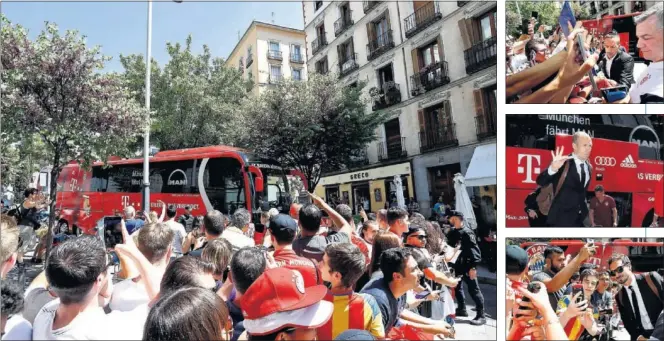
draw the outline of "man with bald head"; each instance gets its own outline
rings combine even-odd
[[[592,168],[589,162],[592,146],[592,140],[589,135],[584,132],[577,132],[573,135],[572,154],[565,154],[565,146],[557,146],[555,152],[551,152],[553,159],[551,165],[537,177],[537,184],[542,187],[552,184],[555,193],[555,197],[551,205],[546,224],[551,227],[584,227],[584,221],[588,214],[588,208],[586,202],[586,194],[592,175]],[[560,190],[556,191],[560,183]]]

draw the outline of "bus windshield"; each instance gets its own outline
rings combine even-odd
[[[254,205],[254,209],[263,208],[266,204],[270,208],[275,208],[282,212],[289,209],[290,201],[290,190],[289,181],[282,167],[276,162],[265,160],[255,160],[249,162],[260,169],[263,176],[264,188],[263,193],[259,193],[255,196]]]

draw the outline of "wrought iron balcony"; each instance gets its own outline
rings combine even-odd
[[[317,37],[312,43],[312,55],[317,53],[318,52],[324,47],[328,45],[325,34],[322,35]]]
[[[246,62],[246,67],[244,68],[248,68],[252,65],[253,61],[253,54],[249,54],[247,57]]]
[[[457,3],[458,7],[462,7],[470,2],[471,1],[457,1]]]
[[[268,78],[268,83],[271,84],[277,84],[283,81],[283,76],[280,74],[274,75],[270,74]]]
[[[406,141],[405,137],[400,137],[400,139],[395,139],[394,141],[386,142],[382,142],[378,143],[378,160],[381,161],[398,159],[407,157],[406,145],[405,141]]]
[[[374,39],[370,40],[367,46],[367,59],[372,60],[378,57],[391,49],[395,46],[393,38],[392,30],[389,30],[379,35]]]
[[[366,14],[372,9],[382,2],[383,1],[363,1],[363,10],[364,14]]]
[[[452,123],[441,125],[437,130],[432,129],[429,127],[423,131],[419,131],[420,147],[420,152],[422,153],[433,150],[454,146],[458,146],[458,141],[456,135],[456,124]]]
[[[411,85],[412,83],[411,95],[416,96],[449,83],[450,83],[448,65],[446,61],[442,61],[424,68],[417,74],[411,76]]]
[[[337,37],[343,33],[345,31],[351,26],[355,23],[352,19],[352,11],[348,11],[348,14],[343,16],[336,21],[335,21],[334,25],[335,37]]]
[[[413,14],[404,19],[405,35],[408,38],[416,34],[440,19],[442,19],[442,14],[440,10],[438,2],[432,1],[415,11]]]
[[[268,50],[267,55],[268,59],[279,60],[283,60],[282,53],[281,51],[277,50]]]
[[[305,62],[301,53],[296,53],[298,54],[291,53],[290,56],[290,62],[293,63],[303,64]]]
[[[352,169],[362,167],[368,165],[369,163],[368,153],[367,148],[362,148],[358,153],[358,155],[355,155],[351,156],[347,164],[346,165],[346,169]]]
[[[497,129],[496,128],[496,112],[477,116],[475,118],[476,132],[479,139],[488,138],[486,137],[496,136]]]
[[[471,74],[477,72],[490,66],[496,65],[497,57],[497,41],[496,37],[492,37],[474,45],[469,49],[464,52],[464,56],[467,74]]]
[[[340,78],[345,76],[346,75],[359,68],[359,64],[357,62],[357,53],[354,53],[348,60],[342,61],[339,64],[339,69],[340,71],[339,76]]]
[[[401,102],[401,96],[400,85],[391,81],[385,83],[381,89],[375,88],[370,89],[370,94],[373,100],[372,109],[374,111],[384,109],[393,105]]]

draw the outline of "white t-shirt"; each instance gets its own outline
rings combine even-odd
[[[659,97],[660,99],[664,98],[664,60],[656,63],[651,63],[644,72],[640,74],[636,80],[635,84],[632,84],[629,94],[631,103],[635,103],[637,104],[642,103],[641,96],[648,94]]]
[[[56,312],[60,304],[60,300],[56,299],[43,307],[38,314],[33,325],[33,340],[93,340],[110,339],[108,332],[113,328],[119,328],[119,326],[110,326],[105,322],[106,316],[102,308],[98,308],[86,311],[81,313],[70,322],[68,326],[53,330],[53,324]]]
[[[229,226],[223,232],[220,237],[230,242],[233,247],[233,253],[244,247],[250,246],[254,246],[254,240],[244,235],[244,233],[239,229],[235,227]]]
[[[113,293],[111,297],[109,305],[111,310],[116,311],[130,311],[143,304],[147,304],[149,301],[149,297],[144,284],[140,283],[136,283],[133,279],[127,279],[115,285],[114,284]]]
[[[80,314],[68,325],[56,330],[52,330],[55,315],[60,303],[59,298],[44,307],[37,316],[33,328],[32,340],[142,340],[144,324],[149,313],[149,308],[147,304],[140,305],[136,309],[126,312],[114,311],[107,315],[102,308],[93,309]]]
[[[25,294],[24,301],[24,305],[22,315],[29,323],[34,324],[35,319],[37,315],[44,306],[48,303],[56,299],[56,297],[52,296],[46,288],[40,287],[32,287],[27,290]]]
[[[171,219],[165,223],[174,231],[173,247],[172,249],[174,254],[182,254],[182,245],[185,238],[187,234],[185,229],[183,225]]]
[[[13,316],[7,320],[5,327],[5,333],[1,340],[32,340],[32,325],[22,315],[18,314]]]

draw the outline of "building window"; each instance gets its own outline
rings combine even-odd
[[[292,73],[291,78],[298,81],[302,80],[301,77],[301,69],[292,69]]]
[[[277,82],[281,80],[281,66],[277,65],[270,65],[270,82]]]
[[[426,46],[419,49],[420,60],[422,67],[427,67],[441,61],[439,46],[437,41],[435,41],[430,44]]]
[[[319,10],[322,6],[323,5],[323,1],[315,1],[314,5],[315,11]]]
[[[252,47],[251,45],[247,47],[247,52],[246,65],[247,69],[253,62]]]
[[[624,15],[625,13],[624,8],[625,7],[621,6],[617,8],[616,8],[614,12],[616,16],[617,15]]]
[[[269,44],[269,50],[272,51],[279,51],[280,49],[279,43],[274,41],[270,41]]]
[[[301,50],[301,46],[299,45],[291,45],[291,53],[294,59],[297,60],[301,60],[302,58]]]
[[[320,60],[321,61],[316,62],[315,67],[316,72],[320,74],[327,74],[329,69],[328,67],[328,63],[327,56],[326,56]]]

